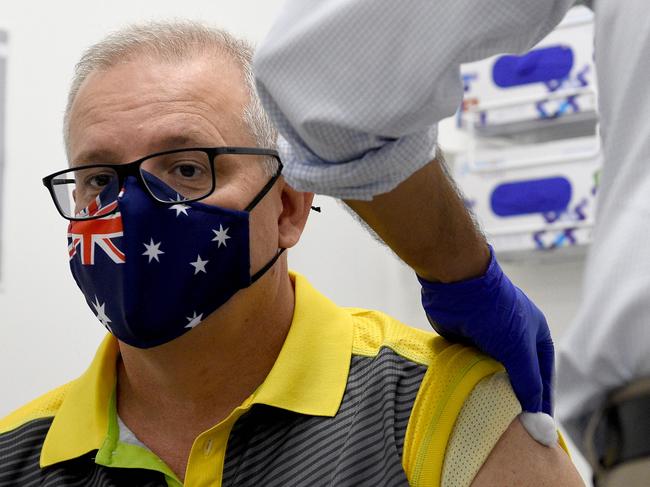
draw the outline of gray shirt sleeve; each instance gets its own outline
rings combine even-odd
[[[281,133],[280,151],[286,165],[285,178],[297,189],[327,194],[340,198],[369,199],[376,194],[389,191],[433,158],[437,139],[437,121],[454,114],[462,99],[459,65],[504,52],[523,52],[541,40],[563,17],[573,0],[368,0],[288,0],[256,56],[255,63],[258,90],[264,105]]]

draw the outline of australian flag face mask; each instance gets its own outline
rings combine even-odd
[[[117,207],[117,212],[98,219],[71,222],[68,231],[70,266],[74,277],[92,311],[106,328],[121,341],[138,348],[150,348],[170,341],[199,325],[209,315],[232,297],[238,290],[248,287],[274,264],[282,250],[262,269],[251,277],[250,264],[249,212],[232,210],[197,202],[183,203],[175,191],[153,176],[147,176],[147,186],[155,185],[158,191],[179,202],[171,206],[155,202],[135,177],[129,176],[117,199],[106,206],[102,206],[102,197],[109,193],[108,187],[83,211],[91,215],[108,214]],[[255,202],[269,190],[268,184]]]

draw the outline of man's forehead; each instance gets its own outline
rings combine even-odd
[[[205,57],[174,63],[137,58],[91,74],[82,85],[72,106],[70,117],[70,154],[72,162],[103,151],[121,146],[124,138],[139,138],[142,145],[158,145],[163,150],[189,144],[214,145],[243,143],[242,119],[243,109],[248,100],[248,93],[240,70],[236,65]]]
[[[226,58],[215,58],[211,56],[200,56],[176,62],[168,62],[160,60],[137,57],[91,73],[82,84],[73,103],[71,116],[88,111],[97,110],[106,112],[113,108],[124,110],[152,107],[156,109],[166,110],[165,102],[172,102],[199,105],[204,109],[238,107],[248,100],[248,91],[240,68]]]
[[[204,130],[197,130],[189,128],[185,125],[166,125],[163,130],[157,132],[151,142],[151,147],[139,155],[143,157],[152,153],[187,147],[195,148],[202,147],[210,147],[220,145],[225,145],[211,136]],[[85,139],[80,146],[70,162],[74,166],[96,163],[121,163],[130,162],[141,157],[128,159],[123,155],[122,144],[117,141],[113,144],[100,140]]]

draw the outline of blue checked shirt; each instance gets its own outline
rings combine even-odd
[[[369,200],[375,195],[389,191],[434,158],[436,145],[438,121],[453,114],[461,102],[463,93],[459,70],[460,64],[505,52],[523,52],[541,40],[563,17],[574,0],[409,0],[398,2],[387,0],[289,0],[256,55],[255,62],[258,89],[264,105],[281,133],[279,144],[285,167],[284,176],[295,189],[326,194],[339,198]]]

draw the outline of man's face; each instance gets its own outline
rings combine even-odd
[[[154,61],[141,57],[102,71],[92,73],[81,86],[71,110],[69,140],[70,165],[126,163],[156,152],[189,147],[240,146],[255,146],[255,142],[242,121],[248,95],[241,71],[228,57],[217,58],[196,58],[178,63]],[[260,190],[269,179],[260,160],[258,164],[252,164],[250,155],[245,160],[226,157],[220,158],[217,169],[218,189],[201,202],[239,210],[243,209]],[[282,203],[277,193],[272,190],[251,213],[251,227],[252,269],[259,268],[277,248],[278,237],[274,217]]]

